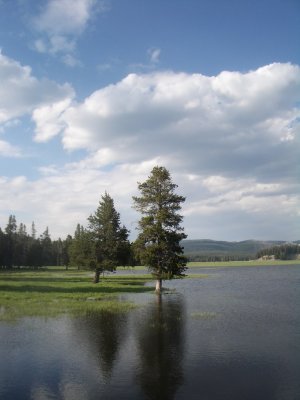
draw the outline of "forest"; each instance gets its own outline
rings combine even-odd
[[[22,223],[18,224],[15,215],[10,215],[8,221],[7,225],[4,230],[0,229],[0,267],[6,269],[26,267],[37,268],[44,266],[59,266],[64,265],[68,266],[70,262],[69,247],[72,242],[72,237],[68,236],[66,240],[51,240],[51,238],[48,227],[45,230],[41,235],[37,236],[37,230],[33,221],[29,232],[28,233],[26,225]]]
[[[48,266],[56,266],[75,267],[78,269],[94,269],[94,265],[96,258],[96,251],[92,236],[91,231],[78,224],[73,235],[67,235],[66,239],[62,239],[52,240],[48,227],[45,230],[41,235],[37,235],[36,227],[33,221],[29,232],[28,233],[26,225],[22,223],[18,224],[15,215],[10,215],[8,221],[7,225],[4,230],[0,229],[0,268],[4,269],[19,268],[29,268],[36,269]],[[122,257],[120,257],[118,265],[134,265],[135,262],[132,256],[132,244],[126,241],[126,246],[123,247]]]
[[[257,254],[257,258],[267,258],[274,257],[274,259],[286,260],[295,259],[300,253],[300,244],[298,243],[287,243],[279,245],[273,246],[272,246],[268,248],[260,250]]]

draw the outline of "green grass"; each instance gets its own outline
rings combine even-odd
[[[133,308],[136,304],[126,301],[121,301],[119,298],[121,294],[128,293],[143,293],[153,291],[153,287],[145,286],[145,283],[152,280],[151,276],[146,274],[142,275],[126,276],[118,275],[107,275],[97,284],[92,283],[93,276],[90,272],[86,272],[72,270],[67,271],[60,269],[51,269],[40,271],[24,271],[0,272],[0,320],[11,320],[26,316],[54,316],[65,313],[80,314],[98,311],[124,312]]]
[[[147,267],[143,266],[136,266],[132,267],[132,266],[125,267],[119,266],[121,267],[117,267],[117,270],[132,271],[142,271],[147,270]]]
[[[197,267],[233,267],[252,266],[283,265],[300,265],[300,260],[253,260],[249,261],[239,261],[217,262],[190,262],[186,265],[190,268]]]

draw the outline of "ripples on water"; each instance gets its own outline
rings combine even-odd
[[[165,286],[176,291],[163,295],[161,299],[152,294],[136,294],[131,298],[144,304],[140,309],[124,314],[100,314],[75,319],[66,317],[53,319],[27,318],[13,324],[1,323],[0,328],[0,400],[25,400],[64,399],[68,400],[121,399],[136,399],[263,400],[300,400],[300,318],[299,314],[300,296],[300,266],[275,267],[252,267],[200,270],[210,274],[209,278],[166,281]]]

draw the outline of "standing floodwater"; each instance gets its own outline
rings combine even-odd
[[[4,400],[27,400],[62,399],[66,400],[127,399],[144,399],[273,400],[295,400],[300,398],[300,267],[289,266],[228,268],[200,270],[210,275],[204,279],[198,278],[165,282],[170,291],[160,298],[153,294],[137,294],[131,297],[144,305],[136,310],[122,314],[105,313],[76,318],[65,317],[55,318],[25,318],[15,323],[0,323],[0,398]]]

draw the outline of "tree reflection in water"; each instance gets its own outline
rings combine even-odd
[[[92,352],[96,358],[97,357],[104,381],[108,382],[111,378],[115,362],[117,358],[122,343],[125,339],[126,333],[127,317],[127,313],[102,312],[98,313],[94,312],[83,320],[80,324],[80,330],[86,337]],[[82,326],[82,322],[84,322],[84,326]]]
[[[140,359],[137,376],[138,382],[146,397],[145,398],[158,400],[162,399],[167,400],[173,399],[178,387],[183,384],[183,369],[182,365],[184,352],[184,309],[182,297],[176,295],[164,296],[159,295],[155,302],[151,303],[147,308],[143,319],[141,319],[136,329],[137,335],[138,351]]]

